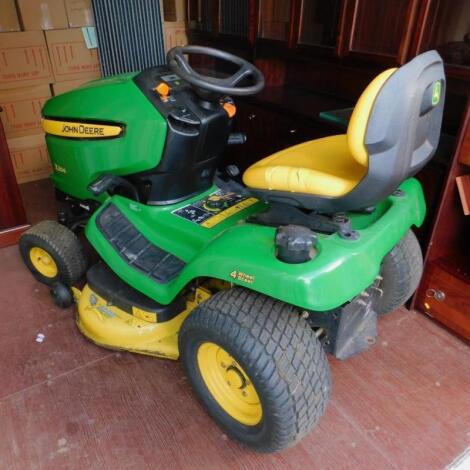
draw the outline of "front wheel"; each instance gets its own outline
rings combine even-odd
[[[198,307],[185,321],[179,335],[179,348],[182,361],[196,393],[216,422],[232,437],[261,452],[272,452],[294,445],[315,426],[325,410],[331,387],[329,366],[322,346],[305,320],[301,318],[298,311],[292,307],[257,293],[239,288],[234,288],[218,293]]]
[[[402,306],[412,295],[418,287],[423,271],[423,261],[421,249],[417,239],[413,232],[410,229],[399,242],[383,260],[380,273],[381,279],[376,286],[382,291],[381,296],[374,301],[374,309],[380,316],[391,312]]]
[[[50,286],[58,282],[70,286],[82,277],[86,270],[87,262],[85,254],[77,237],[71,230],[55,221],[45,220],[33,226],[22,235],[19,242],[20,253],[25,264],[38,281]]]

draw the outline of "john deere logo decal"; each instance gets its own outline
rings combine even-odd
[[[43,130],[48,134],[59,136],[72,138],[91,139],[115,137],[121,135],[123,130],[121,126],[115,125],[96,124],[66,121],[62,121],[47,119],[43,119],[42,124]]]
[[[440,100],[441,90],[441,81],[437,81],[433,84],[432,95],[432,105],[434,106],[438,104]]]

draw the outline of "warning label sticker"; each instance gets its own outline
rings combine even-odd
[[[258,202],[257,198],[218,190],[205,198],[177,209],[173,213],[187,220],[207,228],[210,228],[225,220],[236,213]]]

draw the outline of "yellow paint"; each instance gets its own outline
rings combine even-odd
[[[243,181],[249,188],[283,191],[333,197],[340,197],[352,191],[366,175],[368,170],[368,153],[364,143],[366,131],[374,101],[386,81],[396,69],[389,69],[377,76],[367,87],[359,99],[353,112],[346,134],[327,137],[306,142],[283,150],[261,160],[248,168],[243,175]]]
[[[157,318],[157,314],[154,312],[149,312],[142,309],[136,307],[132,307],[133,316],[134,316],[143,320],[154,323],[157,323],[158,319]]]
[[[75,302],[78,303],[79,299],[80,299],[81,293],[80,289],[77,288],[73,286],[71,288],[73,296]]]
[[[206,228],[211,228],[216,225],[220,223],[229,217],[242,210],[258,202],[257,198],[248,198],[228,208],[213,216],[201,223],[201,227],[202,226]]]
[[[85,336],[98,345],[113,349],[127,350],[132,352],[171,359],[178,359],[179,355],[178,344],[178,335],[182,322],[197,305],[211,297],[211,292],[203,287],[198,287],[191,298],[187,299],[185,310],[169,321],[159,323],[148,321],[135,315],[135,308],[132,315],[112,305],[108,305],[106,300],[95,293],[89,286],[85,285],[84,289],[78,297],[78,307],[77,324],[79,329]],[[140,310],[139,315],[144,311]]]
[[[42,124],[43,130],[48,134],[64,137],[75,138],[81,138],[94,139],[114,137],[121,135],[123,130],[121,126],[113,125],[93,124],[89,123],[43,119]]]
[[[58,273],[58,268],[56,263],[50,254],[45,250],[39,247],[34,247],[30,249],[29,256],[32,264],[36,271],[46,278],[55,278]]]
[[[244,425],[251,426],[257,425],[261,421],[263,413],[261,403],[257,391],[245,371],[235,359],[224,349],[215,343],[211,342],[204,342],[199,347],[197,353],[197,363],[204,382],[212,396],[225,412],[233,418]]]

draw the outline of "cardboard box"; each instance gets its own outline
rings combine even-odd
[[[91,49],[87,49],[82,30],[78,28],[73,29],[57,30],[45,31],[46,39],[52,65],[54,77],[56,82],[76,79],[95,78],[97,74],[101,72],[97,48]]]
[[[68,20],[69,27],[75,27],[94,26],[94,20],[92,7],[91,0],[65,0],[65,4]]]
[[[0,0],[0,32],[7,32],[18,31],[20,30],[20,26],[16,8],[14,0]]]
[[[17,4],[19,9],[19,14],[24,30],[28,31],[33,30],[45,30],[67,28],[68,26],[68,21],[65,7],[64,0],[17,0]]]
[[[49,83],[53,81],[47,48],[43,31],[29,31],[24,32],[0,33],[0,89],[6,89],[30,86],[35,85]]]
[[[186,22],[163,22],[164,37],[165,51],[166,52],[173,47],[188,44],[188,40],[186,30]]]
[[[18,183],[24,183],[41,179],[46,178],[52,173],[52,168],[47,149],[44,134],[40,133],[26,136],[9,139],[7,141],[16,177]]]
[[[6,90],[0,90],[0,115],[7,138],[22,136],[41,132],[41,110],[46,100],[51,97],[51,92],[48,84],[29,87]]]
[[[72,80],[61,82],[57,82],[52,85],[53,94],[54,96],[73,90],[90,81],[100,78],[100,74],[98,74],[93,78],[88,78],[84,79]]]
[[[178,22],[186,20],[186,9],[185,0],[162,0],[163,14],[163,22]]]

